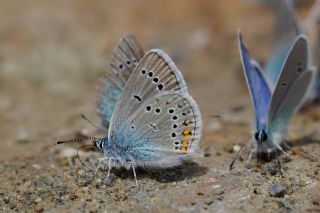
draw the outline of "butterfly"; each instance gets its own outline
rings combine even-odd
[[[127,169],[132,168],[136,184],[138,187],[135,167],[151,167],[166,168],[182,164],[187,159],[197,150],[201,135],[202,121],[198,106],[194,99],[189,95],[186,84],[181,73],[166,53],[159,49],[150,50],[145,55],[140,43],[131,35],[126,35],[120,41],[114,50],[111,62],[111,68],[100,82],[97,111],[101,118],[103,126],[108,129],[107,135],[100,138],[93,138],[93,145],[104,153],[104,157],[100,159],[96,172],[104,161],[108,164],[108,178],[112,167],[123,167]]]
[[[272,5],[276,12],[273,45],[273,50],[270,58],[266,62],[264,69],[271,82],[271,86],[274,87],[279,77],[282,66],[296,37],[301,34],[307,34],[310,46],[310,61],[308,67],[311,70],[315,73],[315,77],[314,77],[303,102],[306,104],[311,102],[320,96],[320,76],[319,72],[320,64],[320,0],[316,0],[304,22],[300,22],[292,1],[288,0],[274,1]]]
[[[256,154],[258,159],[266,160],[270,160],[273,154],[280,151],[286,154],[282,147],[286,134],[289,121],[295,112],[299,107],[301,102],[305,95],[312,78],[312,72],[308,68],[308,43],[307,38],[303,35],[297,36],[282,67],[279,78],[273,90],[270,86],[269,80],[262,71],[258,63],[250,58],[248,51],[243,41],[240,32],[238,38],[239,47],[242,64],[255,115],[255,121],[253,126],[251,139],[252,149],[248,160],[251,159],[252,154]]]

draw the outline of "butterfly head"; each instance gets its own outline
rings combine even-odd
[[[255,139],[259,146],[261,146],[262,143],[268,140],[268,136],[266,132],[263,130],[258,130],[255,134]]]
[[[102,137],[104,138],[96,138],[93,140],[92,141],[93,146],[98,150],[99,150],[103,151],[106,143],[107,143],[108,140],[107,137]]]

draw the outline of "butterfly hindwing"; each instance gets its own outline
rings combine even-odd
[[[287,94],[283,98],[282,102],[277,111],[271,119],[270,117],[269,127],[269,131],[274,143],[281,143],[287,129],[288,123],[293,114],[300,104],[305,95],[311,80],[312,76],[312,71],[306,71],[301,75],[293,82],[291,87]]]
[[[122,91],[124,87],[135,67],[142,58],[144,54],[144,52],[140,44],[134,36],[130,35],[127,35],[120,39],[120,40],[113,52],[113,55],[111,61],[111,68],[100,81],[99,90],[97,100],[97,111],[100,116],[102,120],[104,127],[108,128],[115,107],[120,98]]]
[[[264,129],[266,125],[268,112],[269,103],[271,98],[271,92],[268,86],[267,82],[262,73],[257,63],[251,60],[247,49],[242,41],[241,34],[240,36],[240,32],[238,37],[240,52],[244,73],[254,109],[256,118],[256,124],[258,129]]]
[[[301,102],[309,86],[312,74],[308,69],[308,46],[306,37],[300,34],[296,39],[283,66],[282,70],[275,88],[274,93],[271,100],[269,112],[268,129],[269,133],[271,134],[277,135],[277,133],[281,134],[286,131],[287,125],[290,118]]]
[[[114,132],[115,135],[119,134],[124,138],[128,138],[123,146],[127,147],[126,152],[127,158],[129,158],[138,165],[145,166],[149,166],[168,167],[176,165],[189,154],[194,152],[198,145],[200,139],[201,127],[201,119],[199,110],[196,103],[189,95],[185,96],[177,93],[169,93],[165,94],[160,94],[154,97],[149,98],[144,104],[140,106],[136,112],[129,117],[125,124]]]

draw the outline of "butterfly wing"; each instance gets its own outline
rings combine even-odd
[[[308,46],[306,37],[300,34],[296,39],[292,47],[283,67],[278,81],[276,85],[274,93],[271,100],[269,113],[268,128],[269,135],[271,135],[274,143],[281,143],[285,133],[286,132],[288,123],[293,114],[300,104],[310,84],[312,72],[308,70]]]
[[[169,91],[175,92],[183,94],[187,94],[187,88],[182,76],[180,72],[176,67],[169,57],[163,51],[155,49],[148,52],[139,63],[130,77],[124,89],[120,99],[116,107],[111,121],[112,125],[112,129],[116,129],[126,121],[147,99],[156,95],[162,93]]]
[[[256,127],[261,130],[265,129],[267,119],[269,103],[271,98],[271,93],[266,80],[263,75],[257,63],[251,60],[247,49],[244,44],[242,40],[241,34],[239,32],[238,38],[240,53],[241,58],[244,72],[251,99],[254,108],[256,119]]]
[[[283,0],[277,2],[275,7],[276,15],[276,19],[273,42],[273,48],[271,56],[267,61],[264,68],[267,74],[273,85],[277,82],[281,69],[291,47],[296,37],[303,32],[299,24],[294,6],[290,0]]]
[[[178,93],[169,93],[165,94],[160,94],[149,99],[134,112],[121,127],[114,132],[118,138],[124,138],[122,146],[126,149],[126,156],[121,158],[129,159],[138,165],[143,166],[171,167],[179,164],[181,160],[189,156],[188,154],[193,153],[198,146],[201,132],[201,119],[199,110],[196,103],[189,95],[185,96]]]
[[[313,64],[319,69],[320,63],[320,0],[316,0],[310,10],[309,14],[304,23],[304,30],[305,30],[309,40],[310,45],[313,58],[311,59]]]
[[[109,139],[110,146],[117,146],[116,150],[119,161],[126,159],[132,161],[141,166],[154,166],[167,167],[177,165],[185,157],[194,150],[199,142],[201,129],[201,119],[199,110],[195,102],[189,95],[183,78],[180,72],[176,67],[168,56],[162,50],[150,50],[143,58],[137,66],[127,83],[113,115],[109,132]]]
[[[125,35],[119,42],[113,52],[113,55],[111,61],[111,68],[109,72],[107,72],[100,82],[97,100],[97,111],[100,116],[102,120],[102,124],[107,128],[108,128],[114,108],[120,97],[123,89],[130,76],[137,64],[142,58],[144,54],[144,52],[140,44],[134,36],[130,35]]]

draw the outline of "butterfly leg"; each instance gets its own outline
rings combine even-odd
[[[108,180],[110,175],[111,169],[112,168],[111,164],[112,160],[115,164],[114,159],[115,158],[110,157],[109,160],[108,165],[108,169],[107,176],[106,180]]]
[[[285,151],[283,149],[279,144],[275,144],[276,148],[281,151],[284,155],[290,159],[291,159],[291,156]]]
[[[249,156],[246,162],[246,164],[249,164],[252,158],[252,156],[255,151],[254,149],[251,149]]]
[[[130,162],[133,172],[136,186],[138,189],[138,183],[135,169],[135,165],[134,162]]]
[[[99,161],[97,169],[95,171],[95,175],[96,175],[100,167],[102,162],[108,158],[100,158]]]

